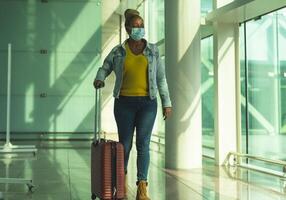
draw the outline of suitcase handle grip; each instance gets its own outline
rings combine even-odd
[[[95,116],[94,133],[94,142],[100,142],[101,126],[101,89],[96,89],[95,96]]]

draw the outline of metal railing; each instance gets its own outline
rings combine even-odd
[[[229,166],[235,167],[235,166],[257,171],[263,173],[280,177],[281,178],[286,179],[286,162],[281,160],[275,160],[261,157],[252,155],[239,153],[235,152],[230,152],[227,156],[224,162],[224,165]],[[282,166],[282,172],[277,171],[273,170],[269,170],[265,168],[253,166],[253,165],[246,164],[242,163],[242,158],[255,160],[258,161],[265,162],[265,163],[277,165]]]

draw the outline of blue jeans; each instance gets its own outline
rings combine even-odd
[[[117,125],[119,137],[119,141],[123,144],[124,148],[125,155],[125,173],[127,173],[127,169],[130,152],[132,145],[133,138],[135,127],[136,129],[136,138],[137,160],[137,180],[147,180],[149,164],[150,162],[150,156],[149,152],[150,140],[153,127],[157,112],[157,100],[155,99],[152,100],[148,97],[139,97],[135,96],[133,97],[121,96],[115,100],[114,107],[114,114]]]

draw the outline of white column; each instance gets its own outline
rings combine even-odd
[[[231,151],[237,151],[240,138],[240,77],[239,54],[239,28],[238,24],[228,23],[214,22],[214,73],[215,95],[215,104],[214,109],[215,115],[215,161],[217,165],[222,165],[227,155]],[[230,196],[232,195],[237,196],[239,189],[237,182],[228,182],[219,178],[215,185],[215,189],[217,193]],[[225,4],[231,2],[226,0],[217,0],[217,5],[223,6]],[[220,167],[216,173],[219,176],[225,176],[225,172]],[[231,188],[227,192],[224,188]],[[228,194],[230,190],[233,194]]]
[[[178,1],[172,0],[165,0],[165,55],[167,79],[168,81],[173,108],[173,113],[171,118],[166,121],[166,144],[165,148],[166,154],[166,167],[173,169],[183,169],[200,168],[202,164],[202,143],[201,102],[201,91],[200,89],[201,81],[200,41],[200,0],[182,0]]]
[[[216,164],[221,165],[229,152],[232,151],[237,151],[237,124],[240,124],[237,121],[237,112],[241,112],[237,108],[237,98],[236,94],[237,90],[236,83],[237,78],[236,75],[236,67],[240,67],[236,63],[236,51],[237,51],[236,47],[237,43],[236,37],[238,37],[238,24],[227,24],[215,22],[214,25],[214,72],[215,94],[215,156]]]

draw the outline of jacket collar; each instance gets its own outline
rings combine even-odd
[[[149,51],[151,54],[152,50],[152,49],[149,42],[143,38],[143,39],[146,44],[146,46],[144,50],[143,49],[143,53],[144,55],[148,55]],[[121,48],[125,49],[123,50],[126,51],[125,45],[126,45],[128,39],[127,39],[121,44]]]

